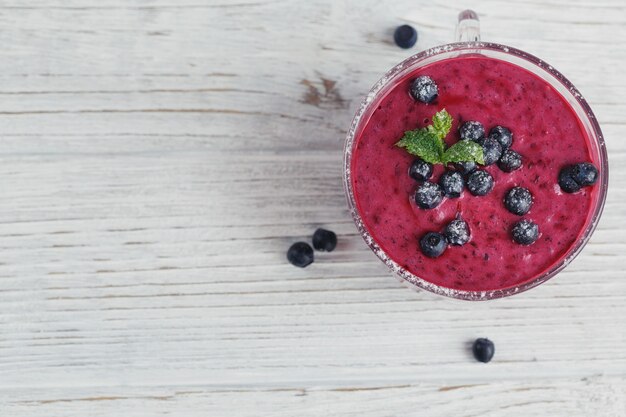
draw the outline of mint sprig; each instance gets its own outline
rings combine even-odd
[[[452,117],[444,108],[433,116],[432,120],[432,124],[426,127],[405,132],[403,136],[395,145],[404,148],[411,154],[419,157],[425,161],[432,164],[444,164],[456,162],[475,162],[479,164],[484,164],[484,158],[482,146],[470,140],[459,141],[446,150],[445,138],[448,134],[452,125]]]
[[[484,166],[484,158],[482,146],[471,140],[462,140],[453,145],[444,152],[442,162],[443,164],[459,162],[475,162]]]
[[[432,164],[440,163],[443,153],[443,141],[439,141],[438,137],[425,129],[418,129],[406,132],[401,140],[395,146],[404,147],[410,154],[419,156],[423,160]]]

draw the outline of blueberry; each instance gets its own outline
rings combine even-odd
[[[437,85],[431,77],[425,75],[417,78],[411,83],[410,90],[410,94],[414,99],[427,104],[433,102],[438,96],[438,89]]]
[[[561,188],[564,192],[571,193],[577,192],[581,187],[593,185],[597,181],[598,175],[598,170],[593,164],[585,162],[563,167],[559,173],[558,182]]]
[[[477,196],[483,196],[489,193],[493,189],[494,185],[494,181],[492,176],[488,172],[481,170],[477,170],[470,174],[467,180],[467,187],[471,194]]]
[[[532,195],[528,189],[521,187],[514,187],[508,191],[504,199],[504,203],[507,210],[514,214],[519,215],[523,215],[527,213],[530,209],[532,205],[533,201]]]
[[[498,165],[501,170],[505,172],[511,172],[518,169],[522,166],[522,159],[521,155],[517,152],[511,149],[506,149],[502,154],[499,161],[498,160]]]
[[[477,141],[483,148],[484,165],[491,165],[498,161],[502,155],[502,147],[498,141],[492,138],[484,138]]]
[[[397,45],[402,48],[407,49],[413,47],[417,41],[418,35],[417,31],[413,27],[409,25],[401,25],[396,28],[394,32],[394,40]]]
[[[495,351],[495,346],[493,342],[488,339],[484,338],[479,338],[474,341],[472,348],[472,352],[476,360],[484,363],[488,363],[493,358]]]
[[[427,181],[432,175],[433,169],[433,165],[418,158],[412,164],[409,169],[409,176],[417,181]]]
[[[308,243],[304,242],[296,242],[288,249],[287,256],[288,261],[295,266],[303,268],[311,264],[314,260],[314,254],[313,249]]]
[[[508,149],[511,145],[513,140],[511,131],[507,128],[502,126],[496,126],[491,129],[488,137],[497,140],[501,145],[503,150]]]
[[[429,232],[420,239],[420,247],[424,255],[431,258],[436,258],[443,254],[445,250],[447,245],[445,237],[442,234],[434,232]]]
[[[418,206],[423,209],[431,209],[436,207],[442,202],[443,198],[443,191],[439,185],[435,183],[429,182],[425,182],[419,186],[415,194],[415,201]]]
[[[512,231],[512,236],[514,241],[519,244],[524,245],[529,245],[533,243],[538,239],[539,235],[539,229],[537,224],[527,219],[524,219],[519,221],[513,226]]]
[[[337,244],[337,237],[335,233],[331,231],[322,228],[318,228],[314,233],[312,239],[313,247],[317,250],[330,252],[334,250]]]
[[[461,219],[455,219],[446,226],[444,233],[447,241],[450,245],[457,246],[461,246],[468,242],[470,238],[470,233],[468,223]]]
[[[560,170],[558,178],[558,182],[560,186],[561,190],[567,193],[573,193],[578,191],[581,189],[581,185],[574,179],[574,166],[566,166]]]
[[[455,169],[461,173],[463,175],[467,175],[473,172],[477,169],[477,165],[476,162],[470,161],[466,161],[468,162],[458,162],[454,164]]]
[[[586,163],[579,163],[573,166],[573,178],[579,185],[584,186],[588,186],[592,185],[597,181],[598,175],[598,170],[593,164],[584,162]]]
[[[441,176],[439,180],[439,184],[442,188],[445,196],[451,198],[459,198],[464,188],[464,181],[463,177],[461,173],[456,171],[445,171]]]
[[[461,139],[464,140],[472,140],[477,141],[485,136],[485,131],[483,126],[480,122],[474,121],[467,121],[461,126],[459,130]]]

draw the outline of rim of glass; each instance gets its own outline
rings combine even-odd
[[[569,80],[553,67],[535,56],[518,49],[501,44],[486,42],[457,42],[431,48],[409,57],[388,71],[372,88],[360,104],[347,135],[344,147],[343,178],[346,195],[350,212],[359,232],[369,247],[388,267],[399,279],[414,289],[421,289],[440,295],[462,300],[478,301],[496,299],[524,292],[545,282],[563,270],[582,250],[596,228],[605,204],[608,185],[608,158],[604,139],[596,117],[585,99]],[[585,127],[590,135],[595,140],[600,161],[600,176],[598,196],[591,219],[578,240],[558,263],[541,275],[517,286],[487,291],[469,291],[443,287],[428,281],[406,270],[393,260],[376,242],[366,228],[357,208],[351,181],[351,168],[352,150],[361,119],[366,116],[370,106],[393,80],[416,68],[416,65],[430,57],[456,52],[479,53],[481,51],[490,51],[514,56],[530,63],[552,76],[553,80],[543,78],[556,88],[556,82],[560,83],[569,93],[574,100],[580,105],[581,109],[574,109],[582,121],[583,115],[588,123]],[[558,94],[563,94],[561,89],[557,88]],[[570,97],[564,97],[571,105]],[[583,110],[582,116],[578,110]]]

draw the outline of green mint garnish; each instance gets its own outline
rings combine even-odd
[[[442,148],[445,148],[445,144],[444,140],[451,128],[452,124],[452,118],[450,114],[444,109],[436,113],[433,117],[433,123],[427,127],[428,131],[436,135],[440,143]]]
[[[410,154],[419,156],[423,160],[432,164],[440,163],[443,153],[443,146],[437,136],[425,129],[418,129],[406,132],[401,140],[395,146],[404,147]]]
[[[445,151],[441,162],[444,164],[458,162],[475,162],[484,166],[484,158],[482,146],[471,140],[462,140],[453,145]]]
[[[433,116],[432,123],[426,127],[405,132],[404,136],[395,145],[404,148],[411,154],[419,157],[425,161],[432,164],[445,164],[453,162],[475,162],[480,164],[484,164],[483,148],[478,144],[469,140],[460,141],[447,149],[444,139],[448,134],[452,125],[452,117],[444,108]]]

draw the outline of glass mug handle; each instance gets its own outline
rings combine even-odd
[[[476,42],[480,41],[480,22],[477,13],[469,9],[461,12],[458,16],[458,22],[456,28],[456,42]]]

